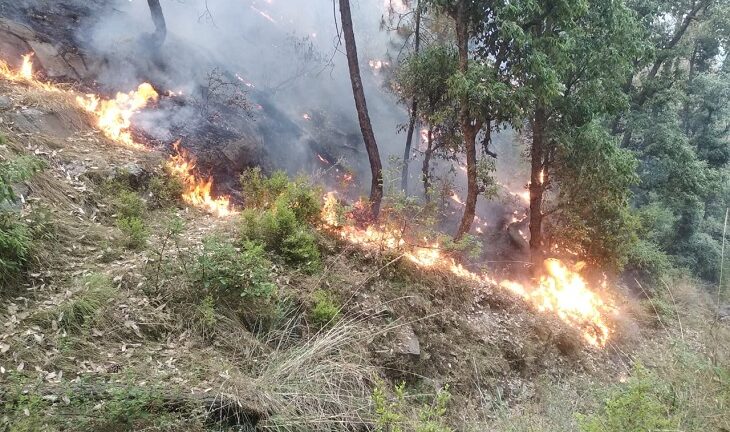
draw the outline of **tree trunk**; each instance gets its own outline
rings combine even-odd
[[[361,78],[350,8],[349,0],[339,0],[342,26],[350,75],[355,103],[361,130],[368,155],[372,176],[370,199],[371,212],[374,220],[378,218],[383,192],[382,165],[376,141],[369,116]]]
[[[424,195],[426,200],[429,201],[430,199],[429,194],[431,185],[430,178],[430,162],[433,152],[433,142],[432,137],[433,129],[430,124],[428,128],[427,141],[427,148],[424,154],[424,158],[422,168],[422,179],[424,190]]]
[[[409,124],[404,152],[401,183],[401,188],[406,194],[408,188],[409,162],[414,132],[416,123],[418,106],[416,98],[414,97],[411,108]],[[416,7],[415,28],[415,34],[414,53],[418,55],[420,48],[420,33],[421,11],[421,2],[419,1]]]
[[[545,133],[547,117],[544,107],[539,104],[535,110],[532,128],[531,163],[531,175],[529,188],[530,196],[530,222],[529,226],[530,234],[530,246],[531,260],[535,269],[539,268],[543,260],[542,235],[542,225],[543,219],[542,206],[544,190],[544,177],[543,170],[546,169],[544,162],[547,154]]]
[[[155,32],[153,35],[153,39],[157,47],[161,46],[164,42],[166,38],[166,24],[164,16],[159,0],[148,0],[148,4],[155,27]]]
[[[475,215],[478,193],[476,147],[476,137],[479,126],[473,124],[468,104],[468,98],[465,94],[460,101],[460,107],[459,120],[464,140],[467,166],[467,194],[463,216],[455,236],[455,240],[460,240],[470,229]],[[465,75],[468,70],[468,58],[469,40],[464,1],[460,1],[457,7],[456,16],[456,29],[459,57],[459,69]]]

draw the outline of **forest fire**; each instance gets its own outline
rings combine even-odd
[[[486,273],[476,273],[466,268],[449,256],[437,243],[429,244],[428,239],[423,239],[426,246],[409,244],[400,230],[379,226],[370,225],[363,228],[341,223],[337,213],[338,206],[336,193],[331,192],[326,195],[322,213],[322,221],[348,243],[386,250],[401,252],[403,256],[420,267],[429,268],[441,267],[447,269],[457,277],[473,282],[498,285],[525,300],[541,312],[553,313],[564,322],[578,329],[589,344],[596,347],[603,347],[609,339],[611,331],[604,317],[615,309],[605,302],[589,288],[579,272],[581,264],[572,269],[558,259],[548,259],[544,261],[545,272],[535,284],[526,285],[509,280],[497,281]]]
[[[499,282],[501,286],[522,297],[534,305],[539,311],[555,313],[560,319],[567,323],[581,328],[583,336],[588,343],[595,346],[604,346],[610,335],[610,330],[602,315],[614,309],[588,288],[586,281],[582,278],[578,272],[582,266],[580,262],[574,270],[569,268],[558,259],[547,259],[544,263],[546,273],[540,277],[537,287],[526,287],[518,282],[506,281]]]
[[[179,140],[172,145],[176,153],[170,157],[167,163],[167,168],[181,179],[185,188],[182,197],[185,202],[195,207],[199,207],[210,213],[220,217],[225,217],[236,213],[230,203],[229,197],[222,197],[214,198],[211,193],[213,182],[212,177],[205,180],[195,174],[196,165],[194,159],[185,150],[180,147],[180,142]]]
[[[158,94],[150,84],[144,83],[139,85],[137,90],[126,93],[118,93],[114,99],[104,100],[93,94],[77,97],[77,103],[85,110],[97,116],[97,125],[107,137],[114,141],[136,149],[145,149],[143,145],[134,141],[130,131],[132,116],[150,102],[158,100]]]
[[[62,90],[52,84],[46,83],[36,79],[32,60],[34,53],[31,52],[22,56],[22,63],[20,67],[17,71],[13,70],[5,61],[0,60],[0,76],[5,79],[10,81],[26,83],[35,88],[37,88],[51,92],[59,92]]]

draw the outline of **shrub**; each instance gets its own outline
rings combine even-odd
[[[149,234],[147,229],[142,221],[139,217],[122,217],[117,220],[117,227],[121,230],[123,235],[122,244],[126,248],[134,250],[142,249],[146,245],[148,236]]]
[[[15,194],[13,188],[13,184],[21,182],[26,180],[45,167],[45,162],[34,156],[20,156],[9,161],[0,162],[0,204],[15,200]],[[4,140],[3,137],[0,141]]]
[[[148,185],[148,190],[149,196],[148,205],[152,208],[163,208],[176,206],[180,203],[182,195],[184,191],[184,185],[181,179],[177,176],[164,173],[165,174],[156,175],[151,178]]]
[[[25,224],[19,221],[16,215],[11,212],[0,209],[0,286],[4,286],[16,278],[26,266],[29,258],[32,246],[32,230]],[[16,197],[13,188],[14,184],[26,180],[45,166],[43,161],[33,156],[21,156],[11,160],[0,163],[0,205],[14,201]],[[5,140],[0,134],[0,141]]]
[[[622,432],[626,431],[641,432],[653,432],[661,430],[672,430],[674,426],[668,414],[669,407],[659,389],[657,378],[639,365],[635,371],[635,375],[629,381],[606,400],[605,405],[600,413],[589,417],[578,415],[578,421],[582,432]]]
[[[248,171],[242,175],[241,180],[249,207],[243,212],[241,233],[244,240],[260,242],[266,249],[279,254],[287,263],[299,266],[307,272],[314,272],[321,268],[321,257],[315,236],[308,225],[317,221],[321,210],[320,199],[316,190],[308,183],[301,179],[294,182],[289,181],[284,173],[278,172],[268,178],[263,177],[258,169]]]
[[[404,382],[395,387],[395,394],[393,398],[389,398],[381,386],[377,386],[373,392],[372,398],[376,416],[375,432],[401,432],[405,431],[424,432],[450,432],[454,430],[447,426],[445,422],[448,406],[451,396],[447,386],[437,392],[431,404],[425,404],[418,410],[412,409],[407,402],[407,397]]]
[[[314,294],[314,305],[311,312],[311,318],[314,324],[320,327],[324,327],[335,322],[340,313],[340,309],[330,293],[322,290],[317,290]]]
[[[220,300],[247,316],[268,314],[275,304],[277,296],[277,288],[270,275],[271,263],[266,257],[262,246],[252,242],[244,242],[240,250],[236,249],[232,243],[216,237],[204,239],[203,253],[198,258],[196,273],[198,283],[216,300]]]
[[[15,279],[26,266],[30,253],[32,242],[27,226],[18,221],[14,215],[6,213],[0,213],[0,285],[5,286],[10,282]]]
[[[650,280],[655,280],[668,272],[672,267],[671,261],[668,255],[659,248],[660,247],[651,241],[640,239],[629,249],[627,259],[626,269],[632,271],[638,272],[642,276]]]
[[[132,191],[123,189],[123,190],[118,191],[113,200],[113,204],[114,210],[120,218],[137,218],[142,219],[145,212],[145,203],[137,193]]]
[[[276,171],[269,177],[264,176],[260,167],[256,167],[244,171],[240,178],[243,193],[246,202],[246,206],[250,208],[266,208],[272,205],[276,200],[289,186],[289,180],[285,172],[281,171]]]
[[[211,295],[208,295],[203,298],[202,302],[198,305],[197,309],[198,313],[198,320],[201,326],[202,334],[208,334],[214,327],[216,323],[215,305],[215,301]]]

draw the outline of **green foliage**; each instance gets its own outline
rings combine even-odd
[[[215,306],[215,301],[212,295],[206,295],[196,309],[198,310],[199,321],[202,327],[204,333],[208,333],[212,329],[213,329],[217,321],[216,317]]]
[[[439,390],[431,403],[425,404],[419,409],[415,409],[410,406],[404,383],[395,386],[393,398],[389,397],[383,389],[382,385],[376,386],[373,391],[372,398],[376,417],[375,432],[450,432],[454,430],[447,426],[445,420],[451,395],[447,386]]]
[[[626,269],[639,272],[643,276],[655,281],[660,277],[668,272],[672,267],[671,261],[668,255],[656,244],[650,241],[641,239],[632,245],[628,252]]]
[[[314,324],[320,327],[324,327],[333,324],[338,318],[340,314],[340,308],[331,294],[323,290],[316,290],[313,296],[314,305],[311,311],[311,318]]]
[[[145,213],[146,205],[138,193],[130,190],[123,189],[118,191],[113,200],[113,207],[119,218],[135,218],[142,219]]]
[[[602,410],[599,414],[587,417],[579,415],[579,422],[582,432],[622,432],[626,431],[645,432],[650,432],[673,429],[674,424],[669,414],[669,402],[659,388],[657,378],[639,365],[630,380],[607,399]]]
[[[247,208],[269,208],[289,187],[289,179],[286,173],[282,171],[276,171],[269,177],[265,176],[260,167],[256,167],[247,170],[242,173],[240,179],[243,195],[245,199]]]
[[[26,267],[32,250],[34,230],[26,224],[20,221],[17,215],[0,207],[0,286],[6,286],[18,276]],[[14,184],[27,180],[34,174],[45,167],[45,162],[33,156],[21,156],[9,161],[0,162],[0,206],[16,199],[13,188]]]
[[[175,391],[155,385],[137,386],[133,384],[126,384],[98,382],[68,384],[68,389],[61,395],[67,403],[55,402],[34,393],[33,389],[39,385],[24,378],[11,376],[9,385],[4,388],[4,403],[0,407],[0,430],[11,432],[64,431],[98,431],[121,432],[144,430],[166,431],[189,430],[204,430],[203,423],[205,416],[194,403],[183,397],[175,398]]]
[[[197,282],[216,302],[228,305],[248,316],[255,316],[267,313],[275,304],[277,297],[277,288],[270,275],[272,264],[266,257],[265,251],[261,245],[248,241],[243,242],[239,250],[231,242],[217,237],[209,237],[204,240],[202,253],[198,258],[194,272]]]
[[[174,207],[180,204],[182,195],[184,191],[184,185],[179,176],[173,175],[166,172],[153,176],[149,181],[147,188],[149,196],[148,205],[153,208],[159,208]]]
[[[135,216],[127,217],[123,217],[118,218],[116,224],[117,226],[123,234],[122,243],[123,246],[129,249],[136,250],[143,249],[146,245],[149,232],[141,218]]]
[[[44,161],[34,156],[20,156],[8,161],[0,162],[0,205],[8,201],[12,201],[16,198],[13,189],[14,184],[27,180],[34,174],[42,170],[46,165]]]
[[[10,282],[16,278],[25,267],[29,258],[32,246],[32,239],[28,227],[24,224],[17,220],[16,216],[8,213],[0,212],[0,286],[5,286]]]
[[[244,191],[249,194],[258,194],[246,199],[249,205],[242,213],[241,235],[244,240],[259,242],[267,249],[280,255],[287,263],[299,266],[307,272],[315,272],[321,268],[321,257],[316,239],[309,225],[318,221],[321,212],[320,193],[304,180],[289,181],[284,173],[278,172],[268,179],[262,176],[260,170],[250,170],[243,174],[241,179]]]

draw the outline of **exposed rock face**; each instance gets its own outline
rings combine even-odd
[[[394,342],[394,352],[397,354],[413,356],[419,357],[421,353],[420,342],[412,327],[408,324],[399,327],[395,335]]]
[[[35,52],[34,63],[37,71],[44,73],[48,78],[66,81],[84,81],[92,79],[90,71],[79,47],[74,41],[77,32],[85,27],[80,23],[88,19],[108,1],[97,0],[85,1],[72,0],[60,1],[26,0],[0,0],[0,38],[0,56],[14,66],[21,61],[21,56],[30,52]]]

